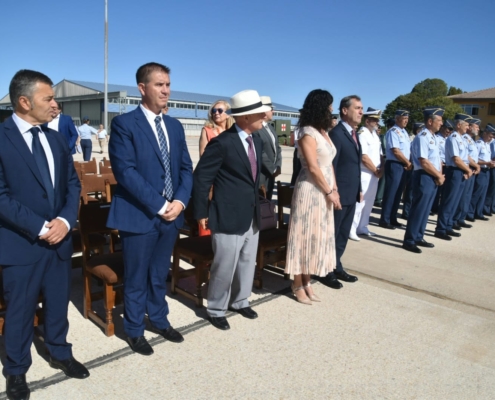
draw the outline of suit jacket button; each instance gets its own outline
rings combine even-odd
[[[46,199],[47,197],[47,195],[45,194],[43,194],[43,198]]]

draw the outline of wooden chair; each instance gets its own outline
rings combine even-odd
[[[82,176],[88,174],[96,174],[98,173],[97,168],[97,163],[95,158],[94,158],[90,161],[86,161],[88,162],[82,161],[83,162],[74,161],[74,166],[76,170],[76,172],[79,178],[82,179]]]
[[[213,252],[211,240],[211,236],[197,236],[198,232],[197,222],[194,218],[193,213],[192,202],[191,201],[185,211],[185,222],[190,229],[187,231],[188,237],[178,238],[175,244],[173,254],[172,273],[171,290],[173,294],[179,293],[190,299],[194,300],[198,308],[203,306],[202,286],[208,281],[208,270],[213,258]],[[195,284],[194,291],[190,291],[185,287],[181,285],[181,280],[191,276],[195,276]],[[179,266],[181,259],[193,267],[186,270]]]
[[[287,234],[288,234],[287,225],[284,220],[283,207],[290,206],[293,192],[293,187],[287,186],[283,186],[279,180],[277,186],[278,214],[278,227],[274,229],[270,229],[259,232],[259,240],[256,261],[256,267],[254,281],[255,288],[261,289],[263,285],[262,273],[264,268],[283,274],[283,269],[276,264],[286,260],[286,256]]]
[[[86,319],[91,319],[104,329],[106,336],[110,336],[114,335],[114,325],[112,315],[112,311],[116,303],[116,290],[122,288],[124,267],[123,257],[121,252],[114,252],[111,246],[109,250],[111,253],[103,254],[96,254],[91,251],[90,240],[90,235],[95,233],[102,234],[110,234],[112,230],[106,227],[106,223],[110,208],[110,204],[98,203],[81,204],[79,215],[79,221],[83,247],[84,279],[84,309],[83,314]],[[103,298],[105,312],[105,316],[101,317],[92,307],[92,302]],[[92,277],[103,284],[103,290],[99,292],[92,292],[91,287]]]
[[[101,202],[109,202],[107,199],[107,194],[106,181],[112,182],[116,182],[113,174],[95,174],[91,175],[82,175],[81,184],[81,197],[84,204],[88,204],[88,202],[100,201]]]
[[[100,171],[98,172],[101,174],[112,174],[113,176],[113,172],[111,166],[100,163],[99,168]]]

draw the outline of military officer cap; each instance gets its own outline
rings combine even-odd
[[[416,122],[418,123],[414,123],[413,128],[414,132],[415,131],[418,129],[420,129],[424,127],[424,123],[420,122]]]
[[[398,116],[409,116],[410,112],[407,110],[402,109],[398,109],[399,110],[396,110],[395,114],[396,118]]]
[[[481,125],[481,119],[479,119],[474,117],[473,116],[469,122],[471,124],[475,124],[479,126]]]
[[[469,115],[461,113],[457,113],[454,118],[456,120],[461,120],[470,123],[470,122],[472,119],[473,118]]]
[[[454,130],[454,123],[450,120],[446,120],[443,125],[443,127],[448,128],[446,129]]]
[[[443,116],[443,115],[445,111],[443,108],[436,106],[428,106],[430,107],[425,107],[423,110],[423,114],[425,118],[426,118],[434,116]]]
[[[486,131],[492,134],[495,134],[495,126],[494,126],[491,124],[487,124],[486,129],[485,127],[485,131]]]
[[[373,109],[375,108],[368,107],[367,111],[362,114],[367,118],[371,118],[380,119],[381,117],[381,110]]]

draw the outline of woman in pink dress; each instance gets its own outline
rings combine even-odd
[[[319,89],[310,92],[304,102],[295,136],[298,142],[298,156],[301,160],[302,168],[295,183],[294,193],[292,199],[288,238],[286,267],[285,272],[293,277],[292,291],[298,302],[309,305],[314,301],[321,301],[314,293],[310,284],[310,275],[325,276],[334,269],[336,262],[333,210],[341,208],[332,162],[336,154],[336,150],[327,133],[332,124],[333,96],[327,91]]]

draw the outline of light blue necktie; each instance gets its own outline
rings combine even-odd
[[[171,175],[170,156],[168,149],[166,137],[161,126],[161,116],[157,116],[155,119],[156,128],[158,135],[160,149],[165,169],[165,189],[164,187],[165,194],[165,198],[169,201],[173,201],[173,187]]]

